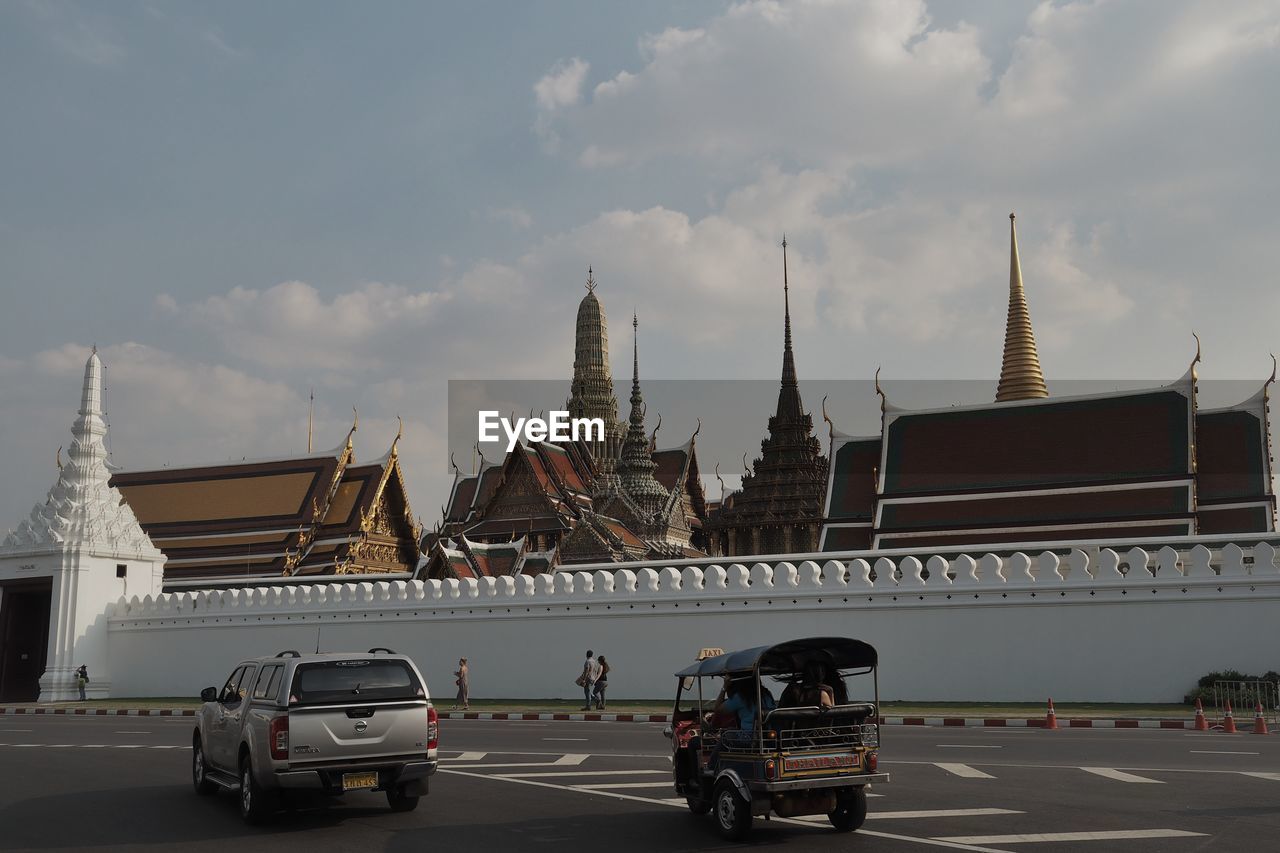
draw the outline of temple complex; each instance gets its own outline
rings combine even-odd
[[[645,433],[646,407],[639,379],[638,318],[633,316],[633,374],[627,425],[620,425],[609,366],[606,316],[589,272],[587,293],[579,305],[575,333],[575,363],[567,407],[571,417],[600,417],[605,423],[604,441],[533,442],[519,445],[498,464],[482,459],[478,470],[466,477],[458,470],[439,526],[422,541],[427,560],[420,576],[434,578],[541,573],[563,565],[705,555],[706,506],[696,458],[696,434],[677,448],[657,449],[655,435]],[[487,559],[489,553],[502,553],[502,559]]]
[[[1149,389],[1068,397],[1049,397],[1035,346],[1011,215],[1011,255],[1008,317],[1002,367],[995,403],[909,411],[890,404],[876,376],[882,411],[880,436],[855,437],[831,430],[831,457],[821,549],[827,551],[1127,538],[1152,538],[1198,534],[1270,533],[1276,529],[1269,440],[1268,390],[1276,371],[1253,397],[1234,407],[1201,411],[1196,401],[1199,346],[1187,374],[1174,383]]]
[[[357,427],[354,423],[344,443],[333,450],[294,457],[142,471],[117,471],[110,484],[121,492],[142,527],[166,556],[165,581],[306,575],[403,573],[416,571],[419,562],[418,529],[409,504],[399,460],[399,433],[384,456],[368,462],[356,462],[352,445]]]
[[[792,345],[785,237],[782,244],[784,265],[784,346],[781,384],[775,413],[768,421],[768,437],[761,442],[761,456],[753,461],[751,472],[743,477],[741,488],[730,496],[708,526],[713,553],[729,556],[779,553],[797,553],[817,550],[823,517],[823,500],[827,477],[827,459],[822,455],[820,441],[813,433],[812,416],[804,411],[800,395]]]

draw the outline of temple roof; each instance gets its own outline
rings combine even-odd
[[[657,480],[654,475],[657,466],[651,455],[650,444],[644,427],[645,409],[639,381],[638,362],[638,319],[633,316],[633,327],[635,331],[635,340],[633,344],[633,377],[629,425],[618,468],[622,491],[643,512],[652,515],[661,510],[669,498],[669,493]]]

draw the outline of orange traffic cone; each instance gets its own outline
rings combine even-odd
[[[1049,697],[1044,728],[1056,730],[1058,727],[1056,716],[1052,699]]]
[[[1201,700],[1197,698],[1194,724],[1193,728],[1197,731],[1208,731],[1207,721],[1204,714]]]
[[[1230,702],[1228,701],[1225,706],[1225,713],[1223,723],[1223,733],[1238,733],[1234,721]]]
[[[1266,721],[1263,715],[1262,705],[1258,701],[1256,708],[1255,725],[1253,733],[1264,735],[1269,734]]]

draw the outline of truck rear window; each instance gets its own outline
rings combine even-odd
[[[424,693],[415,674],[404,661],[380,659],[355,659],[301,664],[295,672],[289,700],[290,704],[339,703],[423,698]]]

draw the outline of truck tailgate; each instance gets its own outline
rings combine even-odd
[[[289,716],[290,763],[361,761],[426,754],[428,707],[426,700],[391,704],[303,706],[290,709]]]

